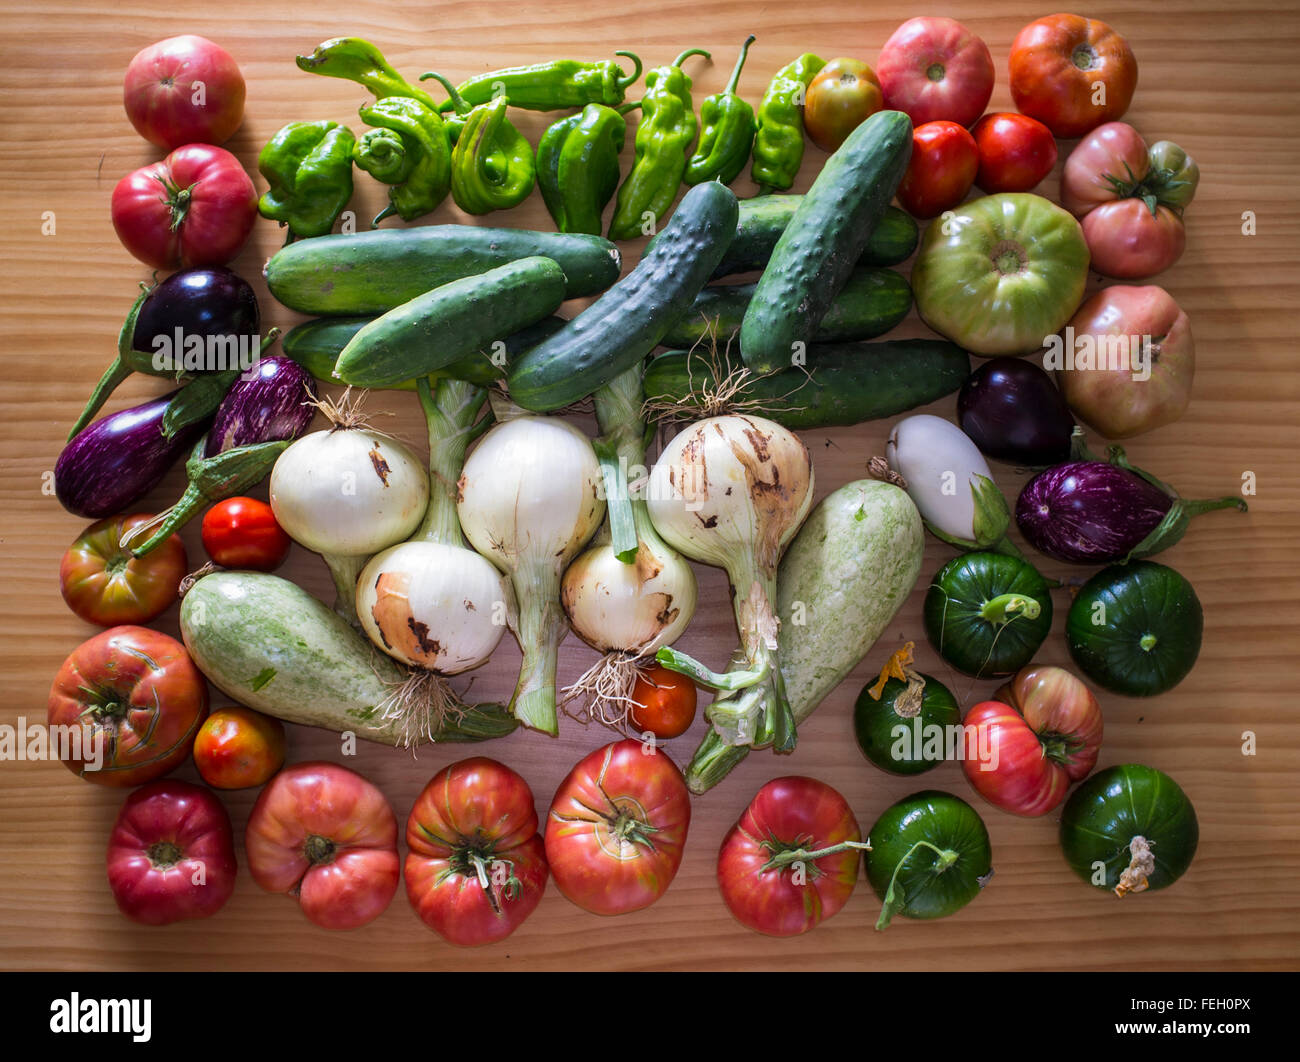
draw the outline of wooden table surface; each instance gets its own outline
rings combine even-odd
[[[310,926],[290,899],[261,892],[242,868],[233,898],[215,919],[157,929],[135,926],[117,913],[104,876],[104,847],[123,793],[80,782],[56,762],[0,762],[0,967],[24,969],[565,969],[1295,969],[1300,958],[1300,836],[1297,820],[1300,720],[1296,714],[1298,365],[1292,316],[1300,304],[1300,226],[1296,206],[1299,17],[1292,0],[1223,6],[1204,0],[1153,5],[1103,3],[1081,10],[1126,34],[1141,66],[1131,120],[1149,139],[1174,138],[1201,164],[1184,259],[1158,279],[1190,314],[1200,357],[1192,406],[1183,421],[1132,441],[1130,455],[1193,497],[1235,492],[1249,471],[1258,483],[1249,514],[1211,513],[1163,558],[1190,578],[1206,610],[1204,649],[1193,673],[1173,693],[1143,701],[1102,694],[1106,733],[1099,766],[1139,761],[1171,773],[1196,804],[1201,846],[1187,877],[1165,892],[1119,900],[1075,880],[1057,848],[1055,814],[1031,822],[1000,812],[975,797],[953,762],[915,780],[890,777],[865,762],[852,741],[851,708],[858,689],[904,639],[917,640],[919,665],[944,677],[967,706],[994,688],[950,673],[925,642],[919,619],[923,585],[952,551],[929,540],[919,587],[863,663],[802,728],[794,755],[753,754],[719,787],[697,800],[683,867],[666,896],[649,910],[613,919],[583,913],[550,885],[540,909],[509,941],[465,954],[421,926],[401,891],[385,915],[359,931],[335,934]],[[456,80],[495,67],[562,56],[600,58],[629,47],[654,66],[690,45],[713,49],[714,63],[692,65],[696,103],[723,83],[746,32],[758,34],[739,88],[755,103],[775,69],[803,50],[874,60],[908,9],[832,1],[804,5],[677,0],[632,8],[589,3],[225,3],[182,11],[173,3],[6,3],[0,22],[0,351],[0,586],[8,587],[0,620],[0,723],[43,722],[48,686],[63,657],[96,630],[70,614],[57,592],[58,558],[86,522],[63,511],[47,487],[63,437],[104,365],[145,269],[118,244],[109,217],[109,195],[120,176],[160,156],[131,129],[121,107],[121,78],[134,52],[157,38],[195,31],[220,43],[238,59],[248,84],[245,123],[228,145],[253,173],[259,147],[288,120],[330,118],[358,127],[359,86],[300,73],[292,59],[330,36],[368,37],[409,77],[434,67]],[[990,829],[997,875],[982,895],[952,919],[872,930],[879,904],[863,880],[840,915],[804,937],[777,941],[746,931],[727,914],[713,877],[719,841],[761,784],[788,772],[813,775],[845,793],[865,831],[887,805],[919,788],[942,787],[975,803]],[[543,815],[558,782],[581,756],[614,736],[565,718],[558,740],[523,731],[483,749],[526,777]],[[382,787],[402,822],[424,781],[465,749],[431,748],[412,754],[369,744],[346,762]],[[890,422],[808,433],[820,495],[861,474],[867,457],[881,452]],[[991,109],[1012,109],[1005,74],[1010,43],[1020,26],[1054,9],[1035,2],[942,4],[989,43],[999,74]],[[700,568],[702,608],[680,646],[720,666],[735,639],[721,572]],[[266,294],[259,272],[281,233],[263,220],[234,267],[258,287],[265,325],[297,323]],[[509,695],[519,655],[510,640],[475,678],[475,696]],[[340,758],[336,735],[292,726],[289,759]],[[422,429],[413,395],[385,393],[371,399],[398,414],[384,426],[418,442]],[[282,573],[325,597],[330,586],[319,558],[297,547]],[[136,376],[112,397],[110,412],[162,391],[162,382]],[[550,228],[539,195],[492,223]],[[561,678],[578,676],[594,655],[572,636],[562,649]],[[360,173],[353,208],[365,219],[381,204],[382,188]],[[684,765],[705,728],[703,716],[668,749]],[[137,508],[161,507],[180,493],[179,468]],[[255,790],[225,795],[240,839]],[[1067,665],[1060,618],[1039,660]],[[810,145],[797,188],[807,187],[825,156]],[[1000,466],[996,479],[1013,499],[1025,474]],[[519,127],[536,143],[547,117],[520,113]],[[203,558],[195,524],[184,532],[193,567]],[[427,222],[462,221],[449,200]],[[896,335],[928,334],[913,314]],[[1244,732],[1256,735],[1257,754],[1242,755]],[[1060,167],[1039,190],[1055,198]],[[952,418],[952,397],[927,410]],[[1243,234],[1243,211],[1255,215],[1256,234]],[[1080,574],[1044,561],[1049,576]],[[176,633],[175,608],[158,625]],[[735,191],[753,195],[746,171]]]

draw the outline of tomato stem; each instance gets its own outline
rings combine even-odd
[[[303,853],[310,863],[314,866],[332,862],[335,856],[336,848],[335,842],[327,838],[312,834],[308,837],[303,847]]]
[[[760,868],[760,872],[777,869],[782,869],[796,862],[809,863],[851,849],[870,851],[872,846],[867,842],[846,841],[809,852],[802,844],[797,842],[795,847],[783,846]],[[764,847],[774,847],[773,842],[762,842]],[[775,842],[778,846],[782,842]]]
[[[146,849],[146,854],[155,869],[166,870],[178,863],[183,856],[181,849],[171,841],[158,841]]]
[[[1021,615],[1028,619],[1036,619],[1041,613],[1041,605],[1034,599],[1022,594],[1008,593],[996,597],[984,603],[979,612],[981,618],[993,624],[1004,625]]]

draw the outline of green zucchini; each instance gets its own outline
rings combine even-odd
[[[555,312],[564,300],[564,276],[559,265],[551,259],[538,256],[515,261],[480,274],[444,284],[409,301],[363,326],[341,351],[333,375],[347,384],[365,387],[386,387],[443,369],[482,350]]]
[[[621,271],[621,255],[615,244],[601,237],[584,234],[563,234],[481,226],[439,225],[322,236],[289,244],[271,257],[263,272],[272,295],[284,305],[299,312],[321,316],[370,316],[382,314],[440,285],[539,254],[557,261],[565,276],[567,298],[594,295],[616,283]]]
[[[814,335],[815,343],[870,339],[888,332],[901,322],[911,310],[913,300],[909,284],[901,274],[888,269],[860,267],[854,271],[823,317]],[[701,291],[690,310],[663,338],[662,345],[690,347],[714,333],[719,346],[738,332],[757,285],[710,285]]]
[[[195,664],[214,685],[238,703],[289,722],[352,733],[364,740],[393,745],[401,742],[401,725],[382,718],[383,704],[408,674],[327,606],[290,581],[270,574],[221,570],[198,579],[183,597],[180,612],[181,635]],[[465,742],[503,736],[517,728],[517,722],[500,704],[477,705],[436,735],[439,742]]]
[[[634,270],[556,334],[526,353],[512,367],[508,376],[510,396],[520,406],[536,412],[550,412],[578,401],[639,363],[687,312],[734,235],[738,210],[735,195],[723,184],[711,181],[695,186],[682,199],[653,251],[645,254]]]
[[[294,360],[320,381],[327,383],[337,382],[332,374],[339,355],[353,337],[374,318],[368,317],[322,317],[296,326],[282,340],[283,353]],[[522,353],[556,332],[568,322],[563,318],[551,315],[510,335],[503,340],[504,350],[489,348],[478,351],[447,366],[433,375],[463,380],[485,387],[504,377],[507,366]],[[393,385],[393,390],[416,391],[416,381],[412,379]]]
[[[954,344],[941,340],[913,339],[850,344],[814,344],[807,349],[805,365],[773,374],[747,377],[729,401],[738,408],[748,408],[793,430],[853,424],[899,414],[957,391],[970,374],[969,355]],[[724,377],[738,366],[719,353],[717,358],[699,352],[672,351],[657,356],[648,366],[644,379],[645,396],[659,408],[674,407],[689,415],[717,412],[706,408],[702,396],[716,391],[717,377],[713,360]]]
[[[810,342],[822,317],[848,278],[904,174],[911,154],[912,130],[910,119],[900,111],[881,111],[864,121],[828,160],[781,235],[746,312],[741,331],[741,355],[747,366],[764,373],[789,367],[801,344]]]

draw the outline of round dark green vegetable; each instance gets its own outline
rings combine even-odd
[[[1048,583],[1025,559],[991,552],[973,552],[953,558],[935,575],[924,602],[923,617],[928,637],[945,661],[966,674],[981,678],[1009,675],[1030,662],[1051,629],[1053,610]]]
[[[917,674],[925,684],[915,697],[920,704],[910,703],[909,684],[892,677],[884,684],[879,701],[872,697],[868,685],[858,696],[854,713],[854,728],[858,744],[865,756],[878,767],[896,775],[914,775],[927,771],[944,761],[943,742],[939,743],[937,756],[928,759],[927,741],[938,727],[941,734],[946,735],[946,727],[961,724],[960,707],[948,688],[932,676]]]
[[[1093,576],[1080,590],[1069,611],[1066,626],[1067,646],[1076,664],[1091,679],[1109,691],[1137,697],[1158,695],[1173,688],[1192,670],[1200,649],[1203,630],[1203,609],[1190,583],[1174,569],[1151,561],[1138,561],[1123,565],[1112,565]]]
[[[1086,779],[1068,799],[1061,814],[1060,841],[1067,862],[1078,876],[1096,887],[1119,895],[1166,888],[1186,872],[1196,852],[1199,835],[1198,821],[1191,801],[1173,779],[1155,768],[1131,764],[1107,768]]]

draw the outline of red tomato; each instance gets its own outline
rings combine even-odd
[[[227,568],[271,572],[283,563],[291,546],[291,539],[276,520],[271,506],[259,500],[246,497],[233,497],[220,502],[209,509],[203,518],[201,535],[204,547],[215,564]]]
[[[1090,253],[1092,269],[1105,276],[1123,279],[1134,279],[1152,276],[1168,268],[1178,261],[1185,249],[1186,235],[1183,220],[1167,206],[1157,206],[1154,212],[1140,199],[1131,198],[1101,205],[1087,214],[1081,223]]]
[[[992,94],[995,77],[994,63],[985,42],[954,19],[943,17],[917,17],[904,22],[889,39],[882,50],[877,66],[885,107],[906,112],[915,126],[941,120],[952,121],[964,127],[970,126],[984,111]]]
[[[208,39],[194,35],[183,35],[156,42],[137,53],[128,66],[124,84],[124,106],[130,122],[141,136],[166,152],[189,143],[221,144],[228,140],[242,122],[245,98],[245,82],[233,56]]]
[[[110,835],[107,856],[108,880],[117,905],[126,917],[146,925],[162,925],[182,920],[208,918],[222,908],[233,892],[237,870],[231,823],[224,806],[210,790],[184,781],[162,780],[145,785],[130,794],[120,810]]]
[[[69,729],[69,744],[61,758],[67,767],[82,778],[103,785],[122,787],[139,785],[166,774],[189,757],[195,734],[208,711],[207,684],[182,644],[167,635],[139,626],[125,625],[111,628],[82,643],[64,662],[53,683],[48,702],[48,725],[80,729],[80,736],[74,747]]]
[[[1069,14],[1057,14],[1037,20],[1023,28],[1013,42],[1010,57],[1010,89],[1018,110],[1044,123],[1055,135],[1064,139],[1077,138],[1105,122],[1120,118],[1128,109],[1136,87],[1138,72],[1135,58],[1126,40],[1103,22]]]
[[[388,908],[397,889],[400,873],[395,815],[383,794],[364,777],[344,767],[321,762],[298,763],[281,771],[263,788],[249,818],[245,840],[250,870],[258,885],[269,892],[295,894],[307,919],[326,929],[353,929],[369,923]]]
[[[839,148],[854,130],[883,106],[883,96],[876,75],[865,62],[850,58],[837,58],[828,63],[811,81],[805,95],[804,124],[811,140],[824,151],[832,152]]]
[[[285,757],[285,730],[281,721],[241,706],[232,706],[213,711],[199,730],[194,743],[193,754],[199,774],[207,784],[219,789],[239,789],[262,785],[282,767]]]
[[[897,191],[899,202],[910,214],[921,219],[933,218],[960,204],[971,188],[979,168],[980,156],[974,137],[962,126],[952,121],[934,121],[918,126],[913,133],[913,148],[907,169]]]
[[[542,897],[549,874],[532,792],[520,774],[489,758],[476,757],[447,766],[426,785],[417,799],[406,824],[405,880],[408,898],[423,922],[449,942],[463,947],[485,944],[505,939],[533,913]]]
[[[257,212],[257,197],[253,183],[236,158],[224,149],[202,144],[190,144],[174,150],[162,161],[136,170],[119,181],[113,192],[111,209],[114,228],[127,251],[156,270],[226,265],[238,255],[251,231]]]
[[[60,585],[64,600],[76,615],[87,622],[107,627],[122,624],[144,624],[156,618],[176,600],[180,581],[187,573],[187,555],[182,540],[175,533],[147,555],[138,558],[119,545],[124,533],[156,519],[149,514],[110,517],[89,525],[66,551],[60,564]]]
[[[628,739],[598,749],[579,762],[559,786],[549,812],[545,834],[545,854],[558,889],[572,902],[596,914],[621,914],[649,906],[667,890],[680,865],[691,814],[689,795],[682,774],[668,756],[653,746]]]
[[[697,689],[691,680],[656,663],[639,674],[631,695],[634,704],[630,713],[632,724],[643,734],[648,733],[659,739],[672,739],[688,731],[695,717],[697,704]]]
[[[971,131],[978,148],[979,165],[975,183],[987,193],[1026,192],[1034,188],[1052,171],[1057,159],[1057,149],[1054,137],[1045,125],[1024,115],[1004,112],[984,115]]]
[[[986,763],[977,757],[962,759],[962,769],[976,791],[999,808],[1024,816],[1041,816],[1055,809],[1063,800],[1071,783],[1086,777],[1095,766],[1103,734],[1102,711],[1091,691],[1072,673],[1055,666],[1024,667],[994,695],[995,699],[975,705],[964,719],[964,726],[985,728],[976,746],[989,752]]]
[[[856,883],[861,859],[861,833],[850,806],[835,789],[813,778],[793,776],[775,779],[762,787],[724,839],[719,853],[717,873],[723,899],[734,916],[748,928],[772,936],[793,936],[810,930],[842,909]],[[824,849],[840,846],[839,850],[812,860],[809,856]]]
[[[1122,192],[1114,182],[1138,184],[1147,176],[1150,168],[1150,158],[1147,143],[1132,126],[1122,122],[1109,122],[1095,129],[1072,150],[1064,165],[1061,184],[1061,205],[1080,219],[1098,206],[1121,198]]]

